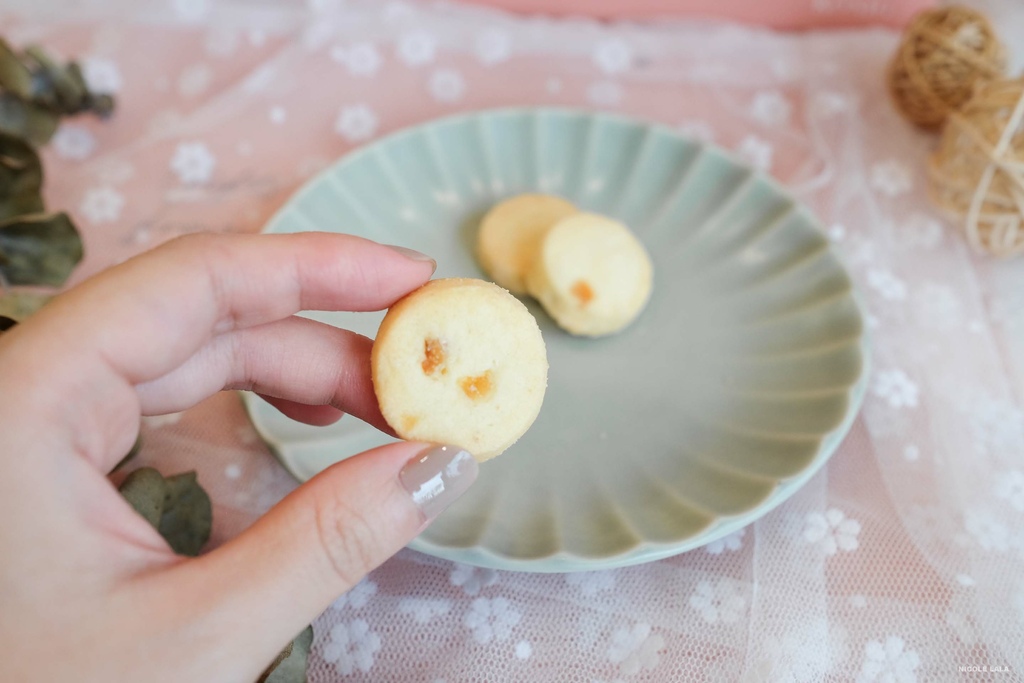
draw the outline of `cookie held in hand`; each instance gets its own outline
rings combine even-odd
[[[456,278],[433,280],[391,306],[380,326],[371,356],[373,384],[383,417],[402,439],[457,445],[470,451],[480,462],[501,454],[527,431],[539,413],[546,389],[548,365],[545,344],[535,319],[521,302],[499,286],[482,280]]]

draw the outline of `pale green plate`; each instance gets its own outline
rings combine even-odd
[[[647,562],[696,548],[752,522],[793,494],[832,454],[848,430],[864,395],[868,351],[862,316],[848,276],[811,215],[773,182],[717,149],[684,138],[666,128],[620,117],[554,109],[524,109],[485,112],[444,119],[400,132],[346,156],[298,192],[267,225],[266,232],[341,231],[419,250],[438,259],[437,277],[483,277],[471,253],[479,215],[501,198],[527,191],[555,192],[585,209],[617,217],[632,227],[654,257],[655,283],[651,301],[641,317],[623,333],[597,340],[574,338],[558,329],[538,305],[527,303],[540,321],[549,352],[550,382],[543,410],[531,430],[504,455],[483,465],[477,484],[410,546],[420,551],[474,565],[540,572],[591,570]],[[260,399],[247,394],[246,401],[256,428],[298,480],[306,480],[333,462],[391,439],[352,418],[322,429],[291,422]],[[311,316],[373,337],[383,314],[315,313]]]

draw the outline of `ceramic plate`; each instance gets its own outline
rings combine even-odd
[[[543,409],[532,429],[504,455],[483,465],[477,484],[410,546],[420,551],[474,565],[529,571],[573,571],[629,565],[662,558],[704,545],[755,520],[787,498],[830,457],[849,428],[864,393],[867,353],[862,316],[849,278],[812,215],[772,181],[715,148],[681,137],[667,128],[625,118],[566,110],[525,109],[485,112],[439,120],[394,134],[347,156],[299,191],[266,226],[267,233],[337,230],[419,250],[438,259],[437,277],[484,277],[472,255],[480,215],[499,199],[530,190],[562,195],[584,209],[614,216],[631,226],[653,256],[656,277],[651,301],[638,320],[622,333],[597,340],[575,338],[561,331],[536,303],[526,302],[542,327],[549,353],[550,381]],[[256,396],[245,397],[255,427],[300,481],[344,457],[391,440],[355,419],[345,419],[330,428],[314,428],[291,422]],[[311,317],[373,336],[384,314],[315,313]]]

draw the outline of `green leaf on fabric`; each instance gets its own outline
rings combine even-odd
[[[119,488],[121,494],[133,508],[155,528],[158,528],[163,514],[169,491],[169,485],[163,476],[153,468],[145,467],[134,471],[124,480]]]
[[[306,674],[309,655],[312,646],[314,635],[312,626],[309,626],[282,652],[271,666],[267,669],[256,683],[306,683],[308,679]]]
[[[23,138],[37,146],[42,146],[50,140],[58,127],[60,119],[60,114],[30,100],[20,99],[12,93],[3,91],[0,95],[0,131],[9,133]]]
[[[29,291],[12,290],[0,298],[0,315],[7,317],[16,321],[23,321],[33,314],[51,299],[52,295]]]
[[[42,187],[43,177],[41,161],[35,148],[23,139],[10,134],[0,133],[0,200],[30,194],[38,194]]]
[[[195,471],[173,476],[166,479],[169,488],[158,530],[174,551],[179,555],[197,556],[210,536],[212,528],[212,506],[209,497],[198,483]]]
[[[83,257],[83,246],[79,233],[65,213],[14,217],[0,223],[0,271],[9,285],[40,285],[60,287]]]
[[[80,67],[76,62],[60,63],[40,46],[29,46],[19,54],[0,38],[0,88],[8,98],[21,103],[21,108],[7,102],[5,113],[0,106],[0,127],[21,134],[36,144],[44,144],[54,132],[48,129],[49,121],[40,112],[50,113],[54,122],[60,117],[90,111],[102,117],[108,116],[113,111],[114,99],[110,94],[92,92],[84,78]]]
[[[155,468],[145,467],[131,472],[118,489],[137,512],[155,527],[176,554],[196,557],[209,538],[212,528],[212,506],[209,497],[199,484],[194,471],[164,478]]]
[[[0,87],[11,92],[20,98],[27,99],[32,96],[33,82],[32,74],[28,68],[8,44],[0,37]]]

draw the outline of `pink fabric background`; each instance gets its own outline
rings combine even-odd
[[[936,4],[935,0],[461,0],[517,12],[546,14],[560,16],[590,16],[606,19],[623,20],[656,17],[696,17],[724,19],[785,29],[804,29],[818,27],[866,26],[873,25],[902,26],[917,12]]]

